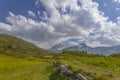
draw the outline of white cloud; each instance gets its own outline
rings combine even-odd
[[[0,31],[7,30],[7,31],[11,31],[11,26],[4,23],[0,23]]]
[[[35,13],[30,10],[28,10],[28,14],[29,16],[34,18],[35,17],[36,17]]]
[[[113,2],[115,2],[120,3],[120,0],[113,0]]]
[[[40,12],[40,10],[35,14],[39,16],[42,21],[33,20],[32,18],[26,18],[25,16],[21,15],[16,15],[11,12],[10,12],[8,17],[7,18],[10,27],[6,27],[9,25],[4,25],[6,26],[4,30],[8,31],[9,32],[14,35],[23,37],[41,47],[45,48],[49,48],[54,45],[68,39],[73,38],[83,39],[87,44],[93,46],[93,47],[98,46],[105,45],[107,46],[116,45],[120,43],[120,33],[119,35],[120,27],[119,29],[120,24],[120,20],[119,17],[117,23],[113,23],[113,22],[108,20],[108,17],[104,16],[104,12],[98,10],[98,8],[99,4],[90,0],[82,0],[80,1],[82,6],[79,6],[77,2],[78,0],[36,0],[36,4],[38,7],[38,9],[41,5],[42,4],[45,9],[45,11]],[[31,11],[28,11],[28,14],[36,16],[33,14],[31,14]],[[94,36],[90,36],[90,33],[94,33],[95,34]],[[1,27],[0,30],[2,29]]]
[[[7,21],[8,21],[10,25],[11,23],[12,28],[11,28],[13,32],[11,32],[15,35],[24,37],[30,39],[34,41],[38,41],[42,43],[44,43],[44,41],[52,41],[52,39],[50,39],[55,37],[57,38],[57,34],[58,36],[58,37],[63,35],[59,34],[58,34],[54,32],[54,28],[49,24],[44,23],[42,22],[38,22],[33,20],[29,18],[27,18],[21,15],[14,15],[14,14],[10,12],[10,15],[11,16],[7,17]]]
[[[107,5],[106,3],[103,4],[105,8]]]
[[[117,19],[117,23],[120,27],[120,16],[118,16]]]
[[[117,8],[114,10],[119,11],[120,9],[120,8]]]

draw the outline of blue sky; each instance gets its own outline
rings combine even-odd
[[[6,17],[8,16],[9,11],[10,11],[17,15],[20,14],[25,16],[28,17],[27,15],[27,11],[30,10],[36,13],[38,10],[42,10],[43,12],[44,8],[45,7],[37,8],[37,6],[35,6],[35,4],[36,0],[6,0],[8,1],[4,0],[0,0],[0,13],[1,11],[0,16],[0,21],[6,21]],[[120,4],[118,3],[116,3],[111,0],[92,0],[94,1],[98,3],[99,3],[99,10],[103,11],[105,14],[106,17],[107,15],[110,19],[111,20],[115,22],[117,17],[120,15],[120,9],[118,10],[115,9],[120,8]],[[42,6],[42,5],[43,4],[39,5]]]
[[[0,0],[0,13],[1,11],[0,16],[0,21],[5,21],[7,16],[8,16],[8,15],[10,11],[16,14],[17,16],[19,14],[27,16],[27,11],[30,10],[34,11],[35,12],[37,10],[35,5],[34,5],[36,0]]]
[[[55,45],[64,41],[68,42],[71,41],[78,43],[78,44],[83,42],[90,46],[108,46],[119,45],[120,41],[120,36],[119,32],[120,28],[119,29],[120,23],[120,1],[118,0],[68,0],[19,0],[0,0],[0,33],[5,33],[20,37],[33,43],[43,48],[49,48]]]
[[[120,10],[119,7],[120,9],[120,4],[118,3],[116,3],[111,0],[92,0],[94,1],[98,3],[99,3],[99,10],[103,11],[105,14],[106,17],[107,15],[110,19],[111,20],[115,22],[117,17],[120,16]],[[118,9],[119,9],[119,10],[115,10]]]

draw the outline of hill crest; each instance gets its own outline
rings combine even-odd
[[[21,39],[10,35],[4,34],[0,34],[0,52],[1,54],[5,54],[15,56],[36,56],[37,57],[46,52],[45,51],[45,50],[41,48],[40,48],[33,44],[29,42],[25,41]]]

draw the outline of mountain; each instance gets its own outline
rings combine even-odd
[[[77,42],[69,41],[64,41],[59,44],[56,44],[56,45],[49,49],[49,51],[57,52],[61,52],[65,49],[70,47],[78,45],[78,43]]]
[[[23,40],[19,38],[17,38],[13,36],[5,34],[0,34],[0,54],[5,54],[15,56],[21,57],[30,56],[37,56],[35,57],[39,56],[38,57],[44,53],[45,53],[45,50],[34,45],[33,44]]]
[[[70,46],[72,47],[65,48],[65,50],[71,50],[71,51],[75,50],[79,51],[86,50],[86,51],[92,49],[92,48],[83,43],[80,44],[75,46]]]
[[[56,45],[50,49],[51,51],[58,52],[62,52],[63,50],[74,51],[84,51],[82,50],[89,52],[87,53],[98,54],[111,55],[111,54],[120,53],[120,45],[116,46],[108,47],[101,46],[103,47],[97,47],[93,48],[89,46],[88,47],[85,43],[81,43],[81,44],[73,46],[65,47],[63,49],[63,45],[61,46],[62,45]],[[61,48],[62,47],[62,50]]]

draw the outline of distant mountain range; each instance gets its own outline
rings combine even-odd
[[[98,54],[111,55],[111,54],[120,53],[120,45],[117,46],[107,47],[102,46],[104,47],[97,47],[91,48],[93,47],[88,46],[84,43],[80,43],[82,44],[74,45],[67,45],[69,46],[62,44],[58,44],[54,46],[50,49],[48,50],[55,52],[62,52],[63,50],[74,51],[84,51],[82,50],[89,52],[87,53]]]

